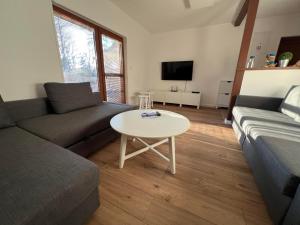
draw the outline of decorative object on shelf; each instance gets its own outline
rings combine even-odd
[[[274,52],[270,52],[268,53],[267,53],[265,62],[265,66],[266,68],[275,67],[276,65],[275,58],[276,60],[276,53]]]
[[[254,67],[255,57],[256,56],[250,56],[249,60],[248,61],[246,69],[247,67],[249,69]]]
[[[283,37],[281,38],[277,52],[276,61],[278,64],[279,60],[279,56],[281,56],[281,54],[287,52],[291,52],[293,53],[293,57],[292,58],[289,62],[289,66],[295,65],[298,60],[300,60],[300,35],[298,36],[293,36]]]
[[[293,65],[293,67],[300,68],[300,61],[299,59],[296,63],[296,64]]]
[[[178,87],[174,85],[175,86],[171,86],[171,92],[178,92]]]
[[[285,52],[281,54],[278,59],[279,61],[279,66],[284,68],[288,66],[289,62],[291,61],[293,57],[293,53],[289,52]]]

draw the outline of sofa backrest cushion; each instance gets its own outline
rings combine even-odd
[[[280,111],[290,117],[291,117],[297,121],[300,122],[300,86],[294,86],[293,85],[287,94],[280,107]]]
[[[49,100],[53,108],[55,113],[62,114],[60,113],[65,113],[76,110],[89,107],[94,106],[98,104],[97,100],[91,89],[90,83],[86,82],[87,83],[48,83],[44,84],[45,89]]]
[[[15,125],[14,121],[11,119],[8,113],[5,108],[4,103],[1,96],[0,97],[0,129],[10,127]]]
[[[12,119],[16,122],[23,120],[41,116],[48,114],[52,112],[53,112],[47,98],[37,98],[33,99],[19,100],[13,101],[9,101],[4,103],[6,110]]]

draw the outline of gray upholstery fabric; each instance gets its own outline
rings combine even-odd
[[[120,134],[111,128],[108,128],[89,137],[81,140],[81,141],[67,148],[71,151],[84,157],[87,157],[93,153],[100,150],[102,148],[110,142],[111,142],[116,139],[120,136]]]
[[[9,114],[14,121],[18,121],[31,118],[45,115],[51,112],[51,109],[49,104],[46,98],[37,98],[35,99],[20,100],[14,101],[9,101],[4,103],[6,109]]]
[[[34,98],[36,99],[31,99],[12,101],[5,102],[5,107],[10,116],[14,121],[18,121],[32,118],[41,116],[52,113],[54,112],[48,99],[46,98]],[[102,103],[99,97],[100,96],[99,92],[98,92],[93,93],[93,94],[97,101],[97,105],[98,104]]]
[[[50,141],[63,147],[68,147],[94,134],[110,127],[110,119],[115,115],[121,112],[133,109],[135,107],[129,105],[108,103],[101,103],[100,105],[67,113],[63,114],[50,114],[43,116],[31,119],[18,122],[17,125],[22,128],[38,136]]]
[[[300,187],[298,187],[296,194],[293,200],[285,218],[283,222],[283,225],[296,225],[300,224],[300,191]]]
[[[271,123],[268,121],[262,121],[248,120],[243,123],[243,129],[246,135],[254,140],[255,140],[260,136],[275,137],[280,139],[281,138],[287,140],[294,141],[298,139],[300,139],[300,128],[299,126],[295,126],[285,123],[281,124]]]
[[[300,86],[293,86],[289,91],[286,96],[281,105],[280,110],[283,114],[285,114],[291,117],[297,121],[300,122]]]
[[[259,154],[261,159],[265,165],[266,169],[276,185],[281,192],[282,193],[291,197],[295,194],[297,187],[300,182],[300,153],[299,149],[300,143],[300,139],[297,138],[293,141],[284,139],[284,137],[258,136],[253,144],[257,150],[257,154]]]
[[[97,167],[92,163],[85,159],[75,154],[16,127],[0,130],[0,214],[0,223],[4,225],[58,225],[65,221],[67,216],[76,210],[95,190],[99,183],[99,175]],[[82,210],[82,216],[86,219],[85,210]],[[80,214],[81,210],[76,212]]]
[[[279,137],[277,138],[283,137],[288,140],[292,141],[296,138],[300,138],[300,124],[291,118],[281,113],[244,107],[235,107],[233,111],[234,119],[242,129],[245,134],[246,135],[254,139],[255,139],[259,136],[266,135],[264,136]]]
[[[102,102],[101,98],[99,97],[101,97],[99,92],[93,92],[93,94],[96,100],[97,105],[101,104]]]
[[[252,108],[246,107],[234,107],[233,111],[233,115],[237,123],[243,127],[244,122],[249,120],[254,121],[261,121],[268,122],[271,124],[280,124],[284,125],[284,124],[297,127],[300,127],[300,123],[299,123],[295,121],[291,118],[279,112],[270,111],[266,110]]]
[[[294,193],[299,182],[300,170],[300,153],[299,149],[300,143],[300,124],[282,113],[256,109],[243,107],[235,107],[233,113],[235,119],[247,137],[252,140],[253,144],[258,150],[258,154],[262,155],[259,157],[263,159],[269,174],[274,180],[278,188],[285,194],[292,196]]]
[[[90,83],[46,83],[44,86],[49,100],[55,112],[59,114],[69,112],[80,109],[97,105],[97,100],[91,90]]]
[[[243,151],[249,165],[250,166],[255,178],[255,180],[268,208],[269,213],[274,225],[280,225],[290,205],[291,198],[287,196],[282,194],[282,190],[279,189],[274,181],[272,176],[270,176],[269,172],[264,162],[259,153],[260,149],[255,148],[249,141],[247,138],[246,138],[242,146]]]
[[[79,205],[57,225],[85,225],[88,220],[94,212],[99,206],[99,193],[98,188],[95,188],[95,190]]]
[[[236,100],[235,106],[237,106],[253,108],[268,110],[273,111],[279,111],[279,109],[283,99],[281,98],[265,97],[253,96],[239,95]]]
[[[300,123],[288,116],[278,112],[264,110],[246,107],[236,106],[233,111],[234,119],[234,123],[233,127],[238,137],[245,136],[243,144],[243,151],[252,170],[256,181],[268,207],[269,212],[273,222],[276,225],[293,225],[299,224],[300,202],[299,190],[297,193],[296,191],[299,186],[300,182]]]
[[[238,140],[241,145],[243,145],[243,143],[245,139],[245,135],[242,129],[233,118],[232,127]]]
[[[0,100],[0,129],[10,127],[15,125],[14,121],[12,120],[4,106],[4,104],[2,98]]]

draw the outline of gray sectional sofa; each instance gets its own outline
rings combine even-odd
[[[285,99],[248,96],[238,96],[236,104],[233,110],[233,127],[237,137],[242,147],[244,154],[253,173],[258,186],[266,203],[270,215],[275,225],[300,225],[300,126],[300,86],[296,86],[291,88]]]
[[[53,108],[46,97],[36,99],[0,103],[0,224],[7,225],[83,225],[88,218],[99,206],[98,186],[99,182],[99,172],[97,166],[81,156],[88,156],[118,136],[111,128],[109,122],[111,117],[121,112],[136,108],[128,105],[99,102],[95,105],[72,111],[58,114],[53,112]]]
[[[98,102],[98,105],[76,110],[66,113],[58,114],[54,113],[52,108],[47,98],[36,98],[38,99],[23,100],[8,102],[5,103],[5,107],[11,117],[16,123],[18,127],[64,148],[66,148],[82,156],[86,157],[99,149],[119,136],[110,126],[110,119],[117,114],[128,110],[135,109],[135,107],[130,105],[100,102]],[[97,96],[99,93],[95,93]]]

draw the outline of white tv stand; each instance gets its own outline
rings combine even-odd
[[[179,104],[180,107],[182,107],[182,105],[189,105],[196,106],[198,110],[200,108],[201,96],[201,92],[197,93],[193,93],[188,91],[181,91],[173,92],[165,90],[151,90],[151,91],[153,94],[153,101],[157,102],[161,102],[165,105],[167,103]]]

